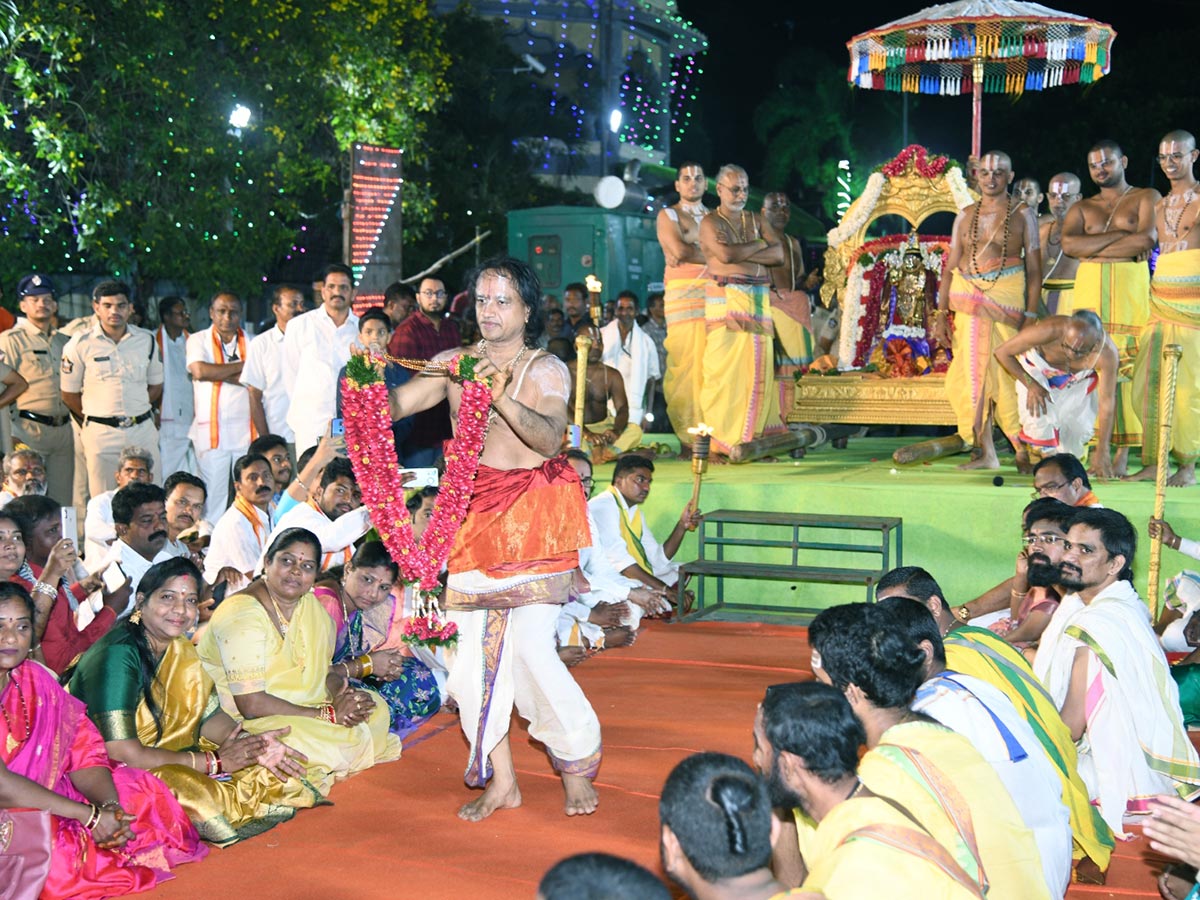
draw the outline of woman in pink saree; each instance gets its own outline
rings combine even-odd
[[[51,671],[27,658],[31,648],[33,603],[22,586],[3,582],[0,593],[0,808],[45,810],[51,813],[51,868],[40,897],[45,900],[71,897],[92,900],[147,890],[170,876],[172,866],[204,858],[207,852],[196,830],[164,784],[146,771],[110,764],[101,736],[86,715],[84,705],[61,688]]]

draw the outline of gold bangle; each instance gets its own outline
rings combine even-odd
[[[1009,591],[1013,599],[1024,599],[1028,595],[1029,591],[1020,592],[1013,589]]]
[[[365,678],[370,676],[373,672],[373,663],[369,654],[365,654],[356,660],[360,667],[360,678]]]

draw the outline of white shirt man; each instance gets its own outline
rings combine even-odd
[[[283,373],[283,347],[287,325],[295,317],[304,312],[305,301],[302,292],[291,286],[284,285],[276,288],[272,301],[272,310],[276,319],[275,325],[250,343],[240,382],[250,391],[251,412],[259,435],[274,434],[284,438],[286,443],[293,444],[295,439],[294,433],[287,421],[290,404],[288,382]]]
[[[1109,509],[1079,509],[1067,536],[1067,548],[1060,561],[1060,582],[1067,591],[1041,637],[1033,669],[1061,710],[1063,718],[1079,747],[1079,773],[1106,821],[1116,836],[1123,837],[1125,813],[1144,811],[1147,796],[1200,789],[1200,759],[1187,736],[1181,712],[1178,690],[1151,624],[1146,604],[1139,598],[1130,580],[1136,536],[1126,517]]]
[[[323,306],[295,317],[288,325],[283,344],[283,376],[290,398],[302,401],[290,405],[287,421],[294,434],[295,447],[298,454],[317,444],[335,414],[335,394],[337,375],[350,358],[350,347],[358,335],[358,318],[350,310],[353,287],[349,268],[335,264],[326,269],[321,290]]]
[[[321,543],[322,555],[320,571],[347,563],[353,554],[353,544],[371,528],[369,510],[361,504],[353,478],[353,472],[349,460],[339,457],[329,463],[322,473],[320,486],[305,503],[299,503],[280,516],[266,543],[267,547],[279,533],[288,528],[297,527],[305,528],[317,536]]]
[[[90,568],[95,569],[106,554],[117,536],[112,511],[112,500],[116,491],[133,482],[151,483],[153,476],[152,461],[149,453],[136,447],[127,447],[120,457],[115,478],[117,487],[92,497],[87,504],[84,525],[84,556]]]
[[[599,542],[613,567],[620,573],[656,588],[675,585],[678,580],[679,564],[672,562],[667,548],[660,544],[643,520],[641,506],[649,492],[653,469],[650,460],[628,454],[620,460],[611,486],[591,499],[588,504]],[[628,523],[631,535],[637,537],[644,553],[642,559],[635,555],[636,547],[623,536],[622,520]],[[682,536],[681,528],[677,525],[668,541],[673,552]]]
[[[160,326],[153,332],[163,367],[164,377],[160,419],[160,451],[163,478],[177,471],[196,472],[196,465],[189,433],[194,417],[194,398],[192,382],[187,366],[187,342],[189,337],[190,317],[186,301],[179,297],[168,297],[159,303]]]
[[[637,308],[636,299],[628,295],[618,297],[615,319],[601,329],[604,345],[603,362],[619,371],[623,378],[629,406],[629,422],[641,427],[646,413],[647,384],[662,377],[657,347],[654,341],[636,322]]]
[[[274,491],[274,484],[269,465],[262,457],[241,457],[235,465],[235,498],[233,504],[214,525],[204,566],[204,578],[210,584],[216,584],[223,568],[230,567],[248,577],[253,573],[268,544],[267,538],[272,528],[272,512],[271,501]]]
[[[190,434],[197,456],[201,476],[208,487],[206,517],[213,522],[225,511],[229,503],[228,486],[234,462],[245,454],[253,437],[248,390],[239,382],[247,351],[247,338],[241,326],[242,303],[236,295],[224,292],[214,295],[209,308],[214,324],[209,328],[191,335],[187,341],[187,366],[193,377],[195,412]]]

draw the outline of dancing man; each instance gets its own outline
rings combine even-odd
[[[542,328],[541,286],[527,264],[507,257],[485,261],[472,279],[478,326],[483,339],[469,352],[480,359],[475,375],[491,378],[491,418],[468,511],[450,552],[444,604],[461,635],[449,666],[448,690],[459,706],[461,723],[471,748],[465,780],[485,792],[459,810],[460,818],[478,822],[497,810],[521,805],[508,732],[513,704],[530,723],[529,734],[545,745],[565,787],[567,815],[591,814],[599,802],[592,783],[601,759],[600,726],[593,709],[555,651],[555,625],[578,568],[578,550],[591,545],[584,498],[576,472],[559,451],[568,420],[569,372],[561,361],[534,346]],[[403,418],[447,400],[457,417],[463,386],[429,371],[391,390],[392,419]],[[458,351],[443,351],[433,362],[448,362]]]

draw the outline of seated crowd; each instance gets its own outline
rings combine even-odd
[[[911,565],[887,572],[876,586],[876,602],[839,605],[819,613],[808,629],[813,680],[767,687],[753,722],[751,764],[720,753],[700,753],[683,760],[668,777],[661,794],[661,856],[664,871],[692,898],[861,898],[879,893],[912,898],[1062,898],[1072,882],[1103,883],[1117,841],[1133,840],[1132,825],[1141,825],[1152,849],[1189,865],[1163,873],[1158,888],[1167,899],[1190,897],[1200,859],[1200,815],[1190,802],[1200,793],[1200,761],[1184,723],[1200,722],[1200,574],[1181,572],[1166,591],[1166,609],[1156,624],[1131,583],[1137,536],[1128,518],[1099,504],[1077,459],[1047,456],[1035,477],[1035,497],[1022,516],[1023,545],[1012,578],[963,605],[952,606],[932,574]],[[545,875],[538,895],[546,900],[671,896],[654,875],[626,860],[592,852],[563,860]],[[1150,535],[1200,559],[1200,546],[1176,534],[1167,522],[1151,520]],[[1169,666],[1166,652],[1191,652],[1179,664]]]

